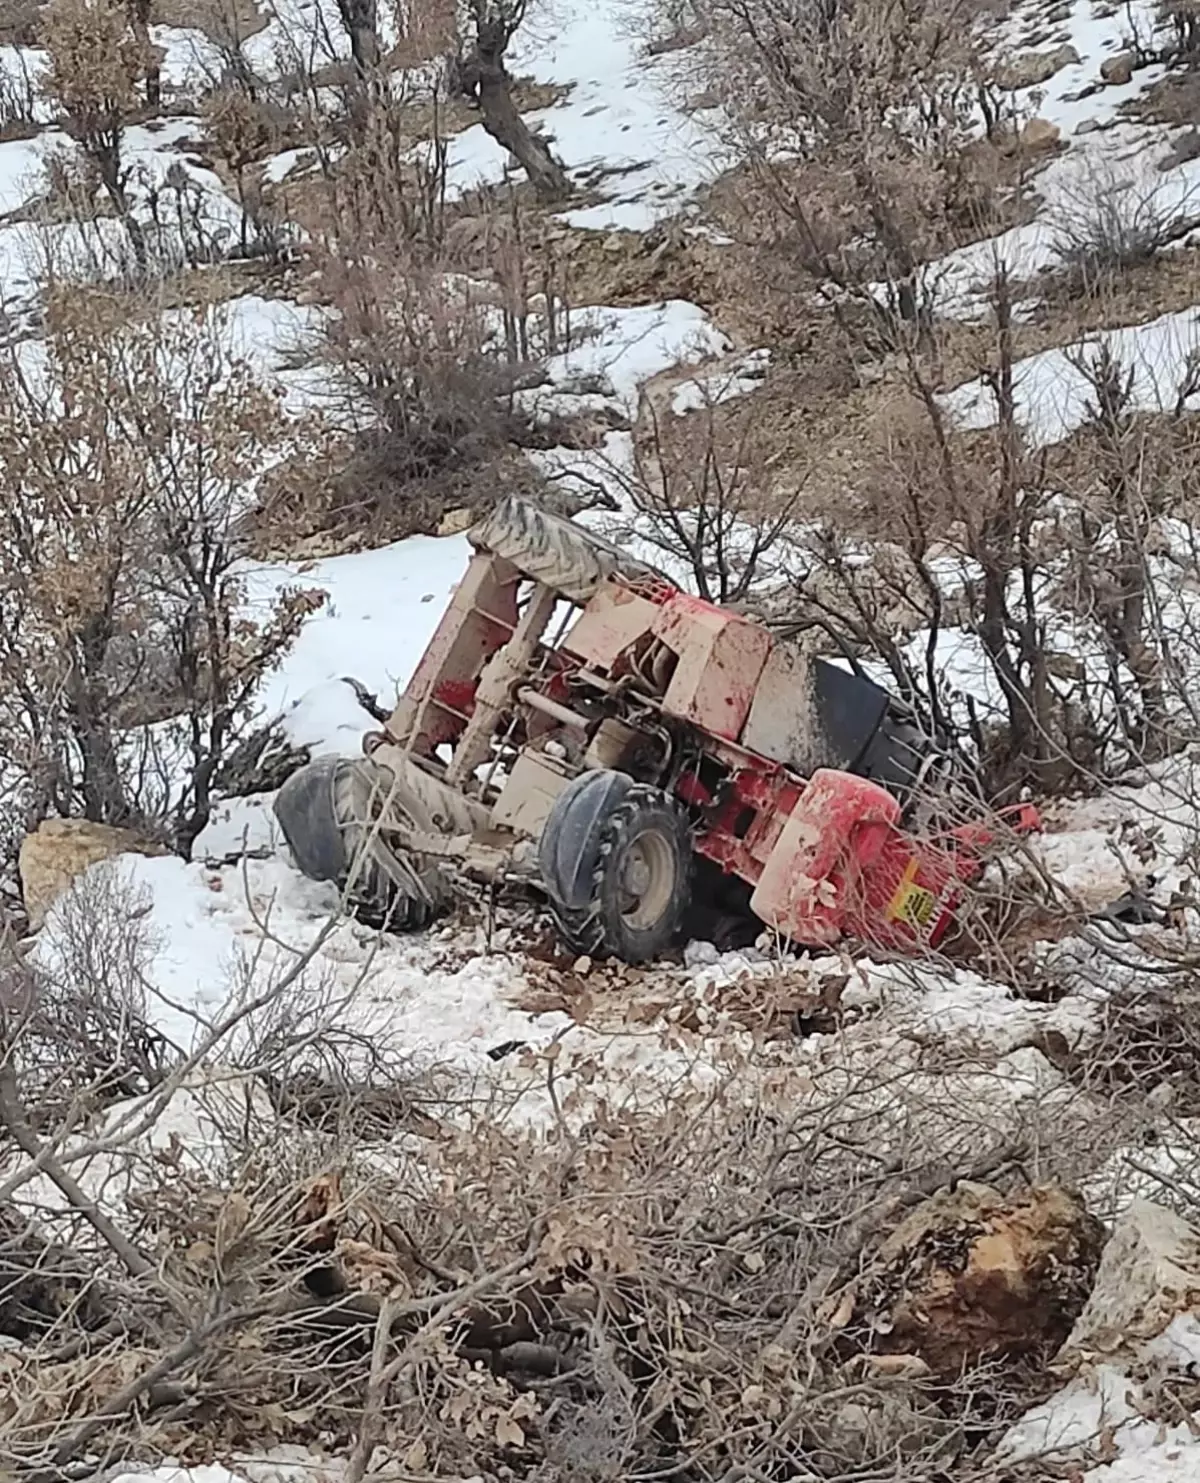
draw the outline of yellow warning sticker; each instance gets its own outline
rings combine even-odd
[[[908,865],[888,906],[887,913],[889,919],[905,922],[917,929],[924,929],[929,923],[936,904],[936,897],[932,892],[914,882],[918,867],[914,859]]]

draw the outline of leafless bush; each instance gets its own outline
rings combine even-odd
[[[1122,273],[1150,261],[1200,222],[1200,202],[1177,201],[1164,188],[1163,181],[1123,177],[1116,168],[1097,169],[1064,192],[1052,215],[1053,243],[1057,261],[1079,293],[1090,295],[1109,290]]]
[[[368,523],[378,520],[395,529],[407,502],[415,511],[453,491],[457,483],[497,455],[518,432],[521,424],[513,398],[523,367],[510,365],[494,345],[494,314],[484,286],[448,280],[443,268],[403,254],[386,264],[348,265],[341,273],[323,352],[332,364],[338,416],[354,428],[354,456],[335,497],[334,520]]]
[[[86,1106],[92,1112],[116,1100],[146,1093],[160,1083],[176,1053],[151,1027],[146,974],[157,945],[145,922],[152,900],[128,884],[116,865],[103,865],[90,872],[63,899],[41,940],[36,965],[11,956],[1,970],[8,986],[0,997],[0,1016],[4,1047],[34,1126],[45,1136],[59,1132],[70,1112]]]
[[[261,677],[284,653],[314,601],[311,594],[288,593],[262,622],[242,616],[235,528],[264,466],[302,444],[306,434],[229,348],[220,310],[173,317],[141,312],[123,298],[76,292],[53,299],[44,345],[33,358],[25,347],[12,347],[0,365],[5,402],[0,423],[0,466],[17,498],[9,502],[0,547],[0,677],[0,726],[5,752],[31,783],[36,818],[49,810],[117,824],[150,817],[167,827],[185,852],[208,819],[214,777],[245,720]],[[142,793],[124,764],[125,734],[142,723],[167,721],[159,735],[174,764],[164,796]]]
[[[585,487],[595,482],[606,495],[635,514],[629,533],[646,543],[655,557],[674,569],[706,600],[727,604],[738,604],[780,577],[772,568],[787,532],[798,517],[807,484],[803,475],[780,480],[763,445],[763,420],[751,398],[720,405],[720,383],[685,385],[682,391],[697,390],[700,405],[681,415],[672,408],[645,402],[629,461],[583,456],[571,463],[566,478]]]
[[[1133,378],[1144,384],[1146,367],[1116,364],[1117,350],[1069,354],[1070,389],[1054,382],[1043,395],[1015,364],[1007,286],[1001,281],[995,356],[979,381],[976,432],[958,430],[920,355],[905,358],[907,392],[896,396],[878,419],[864,459],[871,472],[831,510],[794,536],[802,575],[796,623],[825,624],[844,635],[858,659],[886,670],[889,682],[931,715],[940,731],[969,737],[993,797],[1030,783],[1041,789],[1085,786],[1174,749],[1194,733],[1195,622],[1188,602],[1175,599],[1174,531],[1185,529],[1195,495],[1189,405],[1195,374],[1187,362],[1163,390],[1164,406],[1154,419],[1139,414]],[[1058,410],[1054,397],[1065,401],[1071,442],[1053,450],[1044,446]]]
[[[558,1137],[531,1136],[501,1122],[502,1099],[484,1093],[472,1115],[459,1106],[433,1137],[383,1160],[358,1157],[346,1141],[298,1139],[228,1084],[198,1091],[218,1132],[203,1165],[182,1144],[168,1179],[142,1175],[125,1196],[137,1237],[123,1239],[125,1271],[153,1239],[162,1274],[143,1273],[127,1322],[157,1303],[163,1332],[141,1339],[118,1378],[97,1341],[65,1328],[89,1359],[91,1379],[74,1404],[53,1414],[40,1402],[65,1363],[46,1345],[25,1353],[13,1383],[16,1414],[4,1437],[9,1458],[69,1457],[86,1441],[103,1440],[127,1455],[139,1445],[123,1414],[136,1398],[149,1407],[160,1443],[199,1420],[169,1412],[179,1388],[220,1395],[224,1415],[237,1414],[248,1446],[270,1425],[277,1439],[316,1424],[365,1460],[375,1447],[432,1477],[513,1461],[591,1478],[668,1468],[715,1481],[736,1465],[801,1467],[823,1478],[905,1457],[906,1477],[933,1477],[964,1452],[963,1427],[1001,1427],[1029,1393],[1020,1369],[984,1362],[961,1381],[871,1371],[869,1321],[853,1302],[854,1281],[894,1219],[962,1170],[996,1180],[1020,1153],[963,1115],[962,1089],[942,1095],[911,1059],[882,1051],[855,1067],[834,1053],[816,1066],[813,1094],[779,1114],[753,1102],[747,1066],[731,1067],[720,1093],[624,1094],[596,1127],[587,1087],[596,1065],[564,1048],[527,1066],[559,1110]],[[959,1125],[944,1161],[932,1151],[944,1119]],[[136,1290],[107,1262],[108,1302]],[[1003,1098],[1002,1073],[977,1079]],[[1028,1163],[1025,1171],[1041,1179],[1050,1166]]]
[[[955,3],[886,4],[850,3],[829,11],[816,4],[745,5],[741,0],[720,0],[702,6],[705,40],[694,54],[705,85],[714,89],[733,125],[736,151],[746,164],[754,202],[748,239],[771,243],[784,274],[797,264],[836,301],[850,294],[862,296],[873,278],[890,285],[887,312],[908,325],[925,321],[930,312],[920,265],[953,243],[957,233],[988,218],[996,196],[998,157],[988,142],[973,139],[973,115],[982,56],[976,22]]]
[[[24,49],[11,48],[12,59],[0,72],[0,137],[13,137],[35,130],[40,121],[38,82],[30,70]]]

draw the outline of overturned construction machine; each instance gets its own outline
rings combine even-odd
[[[972,879],[980,875],[993,824],[939,825],[926,804],[945,759],[906,710],[864,676],[808,655],[755,620],[699,600],[580,526],[519,499],[508,499],[469,533],[474,555],[385,730],[366,736],[361,759],[319,757],[292,776],[278,794],[275,813],[301,871],[339,884],[358,913],[396,930],[420,929],[450,902],[461,879],[522,872],[546,894],[562,940],[577,953],[645,962],[678,940],[697,901],[739,909],[798,945],[822,946],[846,936],[901,952],[937,946]],[[1022,809],[1010,823],[1036,828],[1036,816]]]

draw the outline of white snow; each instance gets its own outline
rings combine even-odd
[[[550,388],[536,387],[521,396],[525,406],[541,414],[610,409],[632,419],[636,413],[644,383],[678,365],[691,365],[725,353],[732,347],[728,338],[714,326],[705,311],[686,300],[674,300],[629,308],[582,308],[571,315],[571,342],[568,348],[548,357],[544,365]],[[542,457],[547,464],[557,457],[553,452]]]
[[[1059,442],[1083,424],[1096,400],[1086,370],[1105,347],[1125,374],[1131,376],[1130,410],[1167,413],[1175,408],[1200,349],[1200,309],[1187,309],[1142,323],[1099,333],[1082,341],[1020,360],[1013,369],[1019,416],[1033,449]],[[943,399],[961,427],[971,429],[995,425],[996,401],[982,380],[965,383]],[[1190,410],[1197,409],[1197,392],[1191,392],[1183,404]]]
[[[749,394],[760,384],[767,371],[771,357],[768,349],[756,349],[709,371],[700,373],[681,382],[672,396],[671,407],[676,416],[713,406]]]
[[[587,4],[587,0],[554,0],[534,8],[514,43],[510,71],[569,90],[567,96],[550,107],[525,115],[530,127],[543,128],[556,153],[579,183],[593,184],[602,199],[598,204],[564,210],[561,218],[574,226],[596,230],[643,230],[683,209],[697,187],[717,176],[722,164],[716,133],[683,114],[671,100],[673,77],[669,58],[648,56],[636,32],[638,12],[616,0],[604,5]],[[448,185],[455,194],[504,178],[507,153],[478,124],[450,140]]]
[[[310,735],[328,743],[343,732],[349,713],[342,692],[322,688],[348,674],[360,680],[388,706],[409,678],[443,612],[448,597],[464,572],[471,551],[465,538],[414,537],[382,548],[310,562],[252,566],[246,570],[250,611],[265,611],[283,587],[296,585],[328,592],[327,604],[307,621],[296,645],[279,670],[268,678],[260,698],[265,715],[277,715],[309,697],[297,723],[306,745]]]

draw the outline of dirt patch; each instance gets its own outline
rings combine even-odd
[[[513,1001],[516,1007],[528,1013],[561,1012],[599,1033],[614,1033],[665,1023],[692,1034],[714,1033],[717,1029],[747,1031],[761,1040],[790,1039],[798,1034],[829,1033],[841,1022],[840,998],[847,979],[844,974],[819,979],[800,967],[787,967],[775,974],[741,978],[729,983],[700,986],[658,966],[644,969],[615,964],[573,964],[567,956],[553,951],[528,958],[527,984]]]
[[[250,555],[262,561],[306,560],[374,548],[415,535],[438,535],[448,511],[482,511],[499,493],[537,495],[542,488],[540,477],[522,450],[513,446],[486,463],[448,471],[441,477],[399,484],[390,476],[386,461],[372,457],[368,449],[334,448],[320,462],[280,466],[264,480],[261,502],[242,531]]]
[[[509,193],[501,203],[494,193],[481,193],[454,211],[446,233],[446,244],[456,269],[474,276],[520,277],[534,294],[551,290],[570,308],[594,305],[629,307],[675,298],[685,299],[713,312],[725,296],[722,288],[727,268],[724,249],[687,232],[679,223],[665,223],[647,232],[595,232],[570,228],[538,205],[527,192]]]
[[[1101,289],[1095,293],[1082,297],[1061,274],[1047,274],[1014,290],[1019,298],[1027,294],[1041,300],[1031,318],[1017,328],[1015,343],[1018,355],[1026,356],[1070,343],[1101,330],[1145,322],[1165,314],[1185,311],[1200,302],[1200,246],[1168,251],[1143,263],[1129,265],[1107,275]]]

